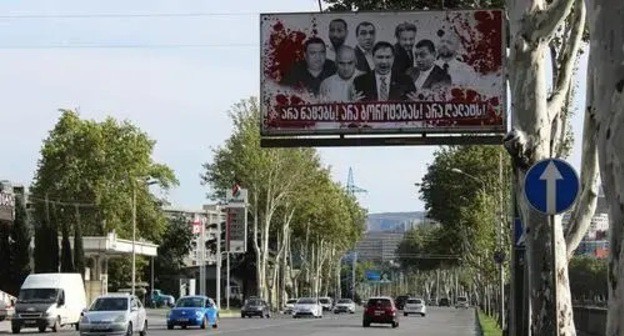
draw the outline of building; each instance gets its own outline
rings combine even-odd
[[[358,254],[358,261],[369,261],[382,263],[391,261],[397,259],[396,251],[404,236],[405,235],[402,233],[382,232],[368,231],[358,243],[356,247],[356,251]]]

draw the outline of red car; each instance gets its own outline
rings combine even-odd
[[[371,323],[387,324],[391,324],[394,329],[399,326],[398,310],[392,298],[388,297],[373,297],[368,300],[365,306],[363,317],[363,327],[369,327]]]

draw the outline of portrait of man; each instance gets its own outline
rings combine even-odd
[[[394,72],[405,73],[410,68],[414,66],[414,53],[413,49],[415,44],[416,39],[417,27],[411,23],[405,22],[398,25],[395,29],[395,37],[397,41],[394,47],[395,51],[395,59],[393,67]]]
[[[354,88],[356,95],[356,100],[371,101],[404,101],[408,99],[408,94],[415,91],[414,83],[407,74],[393,73],[392,68],[394,61],[394,46],[388,42],[382,41],[375,44],[372,51],[375,64],[374,69],[354,79]]]
[[[329,28],[328,35],[330,43],[327,47],[327,58],[335,62],[337,52],[341,46],[343,46],[346,40],[348,33],[348,27],[346,21],[342,19],[333,19],[329,24]]]
[[[316,37],[312,37],[304,43],[304,60],[294,65],[290,72],[289,71],[280,84],[299,89],[306,89],[316,96],[319,94],[320,86],[321,82],[336,72],[336,67],[333,61],[326,59],[326,46],[324,41],[320,38]]]
[[[437,57],[434,44],[431,40],[425,39],[418,42],[415,47],[415,66],[408,70],[407,73],[412,79],[417,90],[426,89],[439,89],[451,85],[451,78],[445,71],[435,64],[436,58]]]
[[[348,102],[353,100],[353,82],[354,78],[363,73],[356,69],[356,60],[354,48],[344,45],[338,49],[336,59],[337,69],[337,73],[323,80],[320,87],[320,96],[322,101],[327,102]]]
[[[459,37],[453,32],[448,31],[446,32],[442,32],[443,34],[440,38],[438,49],[438,58],[435,63],[449,75],[453,85],[460,86],[471,86],[477,75],[473,68],[468,65],[461,60],[461,56],[458,54],[459,44]]]
[[[367,21],[359,23],[356,29],[356,36],[357,42],[356,51],[356,68],[361,71],[368,72],[374,69],[375,64],[373,57],[372,50],[376,40],[376,30],[374,25]]]

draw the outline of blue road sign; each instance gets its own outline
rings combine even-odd
[[[529,169],[525,177],[524,186],[524,193],[530,205],[536,210],[545,214],[552,215],[559,214],[569,209],[575,202],[580,189],[580,184],[578,176],[573,167],[565,161],[558,159],[547,159],[538,162]]]
[[[381,279],[381,272],[376,270],[366,270],[365,273],[366,279],[373,282],[380,281]]]

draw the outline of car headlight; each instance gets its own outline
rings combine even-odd
[[[125,315],[121,315],[117,317],[114,321],[116,323],[121,323],[126,321],[126,317]]]
[[[86,323],[86,324],[90,323],[90,321],[88,317],[88,316],[85,315],[81,317],[80,322],[81,323]]]
[[[195,312],[196,316],[197,317],[202,317],[203,313],[201,311],[197,311]]]

